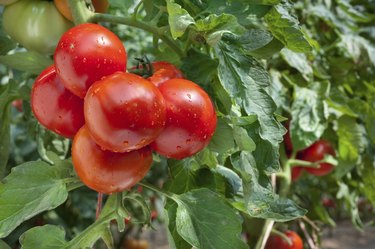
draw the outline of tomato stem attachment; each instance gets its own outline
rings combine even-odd
[[[90,19],[93,14],[93,12],[88,9],[87,6],[86,0],[69,0],[68,2],[73,18],[75,25],[85,23]],[[91,0],[90,3],[91,5]]]

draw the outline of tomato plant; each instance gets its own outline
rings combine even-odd
[[[108,151],[103,151],[94,141],[88,129],[84,125],[74,138],[72,149],[72,158],[75,169],[82,182],[91,188],[101,193],[111,194],[111,193],[123,191],[133,186],[146,175],[152,163],[152,155],[150,147],[146,147],[126,153],[116,153]]]
[[[71,29],[62,36],[56,48],[54,59],[57,71],[65,87],[79,97],[84,98],[87,91],[92,84],[103,77],[118,71],[125,71],[126,67],[127,58],[125,49],[121,41],[117,36],[107,29],[97,24],[81,24]]]
[[[271,235],[268,241],[267,242],[265,249],[303,249],[303,242],[301,238],[298,234],[293,231],[286,231],[284,234],[286,235],[286,239],[278,235]],[[291,240],[289,241],[285,240],[287,239]]]
[[[92,85],[85,98],[84,104],[86,124],[94,139],[102,148],[117,152],[124,152],[142,148],[155,140],[162,131],[166,122],[166,108],[164,99],[158,88],[145,79],[137,75],[123,72],[119,72],[106,77]]]
[[[5,7],[2,18],[4,31],[12,37],[16,41],[29,50],[34,50],[43,53],[51,54],[55,49],[57,43],[63,33],[67,30],[72,27],[72,23],[65,19],[58,11],[52,2],[33,0],[21,0]]]
[[[93,12],[96,1],[80,0],[56,1],[20,0],[0,8],[0,248],[49,249],[52,245],[56,248],[122,248],[130,238],[149,238],[148,244],[154,246],[154,241],[142,233],[152,227],[167,237],[169,249],[263,249],[273,241],[280,243],[276,248],[289,245],[288,231],[294,231],[304,237],[294,246],[319,249],[324,243],[324,229],[339,227],[343,220],[362,230],[374,223],[375,141],[375,70],[374,1],[356,0],[305,1],[275,0],[242,1],[136,0],[110,0],[106,13]],[[57,11],[55,4],[62,4],[72,16],[71,23]],[[15,100],[22,101],[22,112],[12,106]],[[131,66],[142,63],[134,72],[142,76],[134,76]],[[55,65],[56,73],[47,71],[50,65]],[[76,113],[81,121],[74,123]],[[41,26],[39,20],[48,16]],[[38,35],[36,47],[33,34]],[[55,122],[60,115],[64,121]],[[55,132],[68,130],[67,134]]]
[[[40,123],[50,130],[63,136],[72,138],[76,133],[84,124],[83,105],[83,100],[74,95],[65,88],[61,82],[60,78],[57,76],[55,67],[53,64],[42,72],[35,81],[31,94],[31,105],[33,113]]]
[[[183,79],[172,79],[163,83],[158,87],[165,100],[166,110],[166,127],[151,145],[154,150],[160,154],[170,158],[180,159],[191,156],[203,149],[209,142],[215,130],[217,120],[214,107],[209,97],[206,92],[193,82]]]

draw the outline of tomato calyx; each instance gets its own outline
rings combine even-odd
[[[142,57],[137,58],[133,58],[137,61],[137,65],[128,70],[131,73],[136,74],[144,78],[147,78],[153,75],[154,71],[154,69],[153,65],[146,55]]]

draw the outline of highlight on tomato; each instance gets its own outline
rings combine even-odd
[[[34,83],[31,94],[31,105],[33,113],[39,122],[48,129],[64,137],[72,138],[76,133],[84,124],[83,104],[83,100],[73,94],[64,87],[56,73],[55,66],[51,65],[42,72],[37,78]]]
[[[85,185],[94,190],[101,193],[110,194],[123,191],[129,189],[146,176],[152,164],[152,150],[147,146],[140,149],[124,153],[118,153],[102,150],[99,145],[96,144],[86,126],[83,126],[78,132],[74,138],[72,148],[72,156],[73,164],[78,176]]]
[[[217,119],[215,109],[213,104],[207,93],[200,87],[196,84],[188,80],[182,79],[172,79],[163,83],[158,87],[165,100],[167,117],[166,126],[162,132],[151,145],[154,150],[158,153],[169,158],[180,159],[191,156],[200,151],[207,146],[216,128]]]
[[[125,152],[141,148],[149,144],[157,138],[164,128],[166,121],[166,107],[164,99],[157,87],[147,80],[137,75],[123,72],[118,72],[103,78],[92,85],[87,94],[84,101],[84,113],[87,126],[91,133],[94,140],[104,149],[116,152]]]
[[[60,77],[65,87],[80,98],[84,98],[88,89],[94,82],[99,80],[103,77],[114,73],[118,71],[126,71],[127,57],[126,52],[121,40],[111,31],[97,24],[86,23],[74,27],[65,33],[61,38],[55,51],[54,58],[57,73]]]

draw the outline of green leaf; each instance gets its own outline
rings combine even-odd
[[[276,221],[283,222],[295,219],[302,216],[306,213],[306,210],[299,207],[292,201],[288,199],[282,198],[272,192],[272,188],[267,180],[263,179],[267,176],[261,175],[261,170],[257,168],[257,164],[254,157],[248,152],[242,152],[238,155],[233,155],[231,158],[232,163],[235,168],[241,175],[243,182],[244,200],[240,200],[235,205],[238,209],[248,214],[253,217],[268,219],[272,219]]]
[[[11,50],[15,48],[17,44],[12,40],[7,37],[4,33],[0,31],[0,55],[4,55],[8,53]]]
[[[327,105],[324,101],[328,91],[329,91],[329,84],[314,82],[310,88],[305,88],[294,86],[294,101],[291,110],[293,119],[291,121],[290,126],[290,130],[293,146],[296,151],[303,149],[315,142],[315,141],[321,137],[327,126]]]
[[[311,79],[313,75],[313,69],[310,63],[307,59],[306,55],[301,53],[297,53],[285,48],[281,52],[281,54],[286,63],[287,63],[292,67],[298,70],[305,78],[307,80]]]
[[[52,60],[36,52],[31,51],[29,52],[20,52],[13,54],[8,55],[0,56],[0,63],[1,63],[14,69],[31,73],[36,74],[38,74],[51,64],[53,64]]]
[[[311,46],[307,39],[302,31],[298,21],[295,17],[291,15],[289,10],[280,4],[273,6],[271,10],[265,15],[265,20],[271,33],[289,49],[295,52],[307,52],[311,51]]]
[[[375,176],[375,159],[373,151],[372,153],[367,153],[365,159],[364,167],[362,169],[361,173],[363,184],[361,184],[360,189],[372,204],[374,207],[375,205],[375,190],[374,192],[375,186],[375,180],[374,182]]]
[[[359,154],[363,149],[364,141],[364,137],[363,130],[353,117],[343,116],[337,120],[338,124],[338,129],[337,133],[339,141],[339,158],[346,161],[351,163],[355,163],[359,158]]]
[[[188,28],[188,26],[195,23],[194,19],[190,16],[188,12],[179,5],[172,0],[167,0],[167,10],[169,15],[168,20],[170,27],[171,33],[173,38],[176,39],[182,36],[187,28]]]
[[[3,181],[0,185],[0,237],[5,237],[13,230],[24,221],[44,211],[54,209],[66,200],[68,193],[64,179],[71,177],[71,166],[61,165],[51,166],[44,162],[38,161],[33,162],[28,162],[13,168],[11,172]]]
[[[182,63],[181,69],[186,77],[188,79],[200,85],[209,85],[217,71],[216,71],[218,63],[209,56],[192,49],[193,50],[189,50],[187,57],[183,58]]]
[[[254,151],[256,147],[256,145],[247,132],[246,129],[243,128],[238,126],[234,126],[233,129],[233,136],[236,142],[236,143],[241,151]]]
[[[375,46],[372,45],[369,41],[362,37],[356,34],[344,34],[340,36],[341,40],[339,44],[338,43],[338,47],[343,49],[344,50],[347,57],[352,59],[355,63],[359,63],[360,60],[363,60],[362,56],[367,56],[374,67],[375,65]]]
[[[225,42],[219,42],[215,48],[219,61],[218,73],[220,81],[223,87],[236,102],[240,106],[245,110],[248,115],[256,114],[260,124],[260,134],[262,138],[269,141],[274,144],[280,143],[283,139],[284,129],[280,123],[274,118],[274,114],[276,107],[274,102],[271,97],[267,94],[266,89],[270,83],[269,75],[259,63],[254,59],[241,53],[240,48],[232,44],[231,44],[229,40]]]
[[[135,1],[133,0],[129,0],[125,1],[121,0],[109,0],[109,1],[111,8],[117,8],[125,11],[126,13],[130,7],[131,8],[134,5]]]
[[[164,188],[169,191],[178,194],[186,192],[197,187],[197,183],[195,181],[195,175],[196,177],[195,169],[199,168],[199,166],[192,158],[188,158],[183,160],[168,160],[168,166],[170,170],[170,174],[171,176],[168,181],[164,184]]]
[[[375,19],[375,15],[373,14],[367,13],[364,11],[356,8],[356,6],[351,5],[349,0],[337,0],[339,7],[352,18],[356,21],[359,22],[367,23],[372,21]]]
[[[176,222],[177,204],[172,201],[169,200],[166,205],[166,213],[167,218],[166,223],[168,224],[167,237],[169,243],[170,249],[191,249],[191,245],[184,240],[179,234],[176,227]]]
[[[244,249],[249,247],[240,239],[241,227],[241,223],[240,218],[230,206],[219,196],[215,193],[207,189],[199,189],[197,190],[191,191],[178,196],[174,196],[173,200],[178,204],[176,222],[176,227],[180,236],[190,244],[198,249]]]
[[[220,153],[225,153],[234,148],[235,144],[234,144],[232,127],[229,126],[222,118],[218,118],[217,122],[217,126],[214,134],[210,142],[209,146],[208,146],[210,150]]]
[[[43,225],[45,226],[35,227],[31,229],[26,232],[20,237],[21,249],[36,249],[34,248],[43,249],[59,249],[66,248],[67,243],[65,240],[65,232],[63,228],[53,225]]]
[[[5,110],[1,111],[2,115],[0,117],[1,124],[0,129],[0,179],[2,179],[6,168],[9,156],[10,150],[10,126],[11,112],[10,105],[7,105]]]
[[[281,1],[279,0],[240,0],[243,2],[249,2],[250,4],[254,4],[269,5],[275,5],[279,3]]]
[[[0,240],[0,248],[3,249],[10,249],[12,248],[8,245],[2,240]]]
[[[239,25],[235,16],[227,14],[215,15],[217,14],[212,14],[205,18],[206,19],[201,19],[196,22],[195,26],[197,30],[202,33],[206,41],[210,46],[214,46],[220,41],[222,36],[226,33],[236,34],[240,34],[245,31],[243,27]]]
[[[242,186],[241,182],[242,182],[241,178],[239,177],[237,173],[230,169],[226,167],[219,165],[216,168],[212,169],[214,172],[219,174],[225,178],[231,188],[231,192],[234,194],[235,194],[239,191]]]

